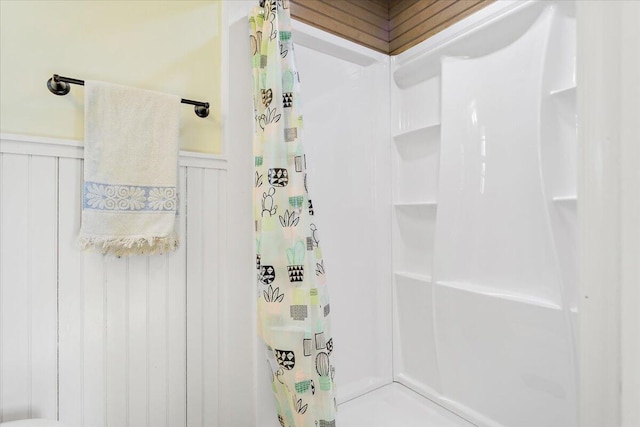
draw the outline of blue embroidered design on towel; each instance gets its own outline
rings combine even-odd
[[[84,183],[83,194],[83,208],[86,209],[108,211],[148,211],[175,212],[178,205],[176,187],[170,187],[140,186],[122,185],[113,185],[88,181]]]

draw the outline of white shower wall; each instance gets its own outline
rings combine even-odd
[[[392,65],[392,116],[394,180],[393,258],[395,303],[394,344],[394,379],[480,425],[518,427],[568,427],[577,425],[577,389],[575,343],[575,317],[577,313],[577,260],[575,58],[575,21],[572,2],[499,2],[476,15],[472,25],[468,19],[440,35],[394,58]]]
[[[342,403],[392,382],[391,318],[392,314],[390,230],[389,129],[389,57],[380,54],[295,21],[293,26],[296,61],[300,74],[304,121],[303,137],[307,161],[309,189],[313,204],[327,273],[332,315],[332,335],[334,339],[338,404]],[[231,70],[250,70],[246,16],[253,2],[226,3],[229,33],[228,52]],[[263,345],[256,341],[257,425],[261,427],[279,427],[274,411],[269,372],[263,353]],[[229,141],[230,164],[242,164],[241,173],[250,179],[240,187],[246,190],[251,183],[251,147],[238,145],[236,141],[251,141],[251,129],[244,121],[231,121],[226,130],[225,141]],[[251,117],[251,74],[238,72],[229,74],[229,115]],[[248,272],[253,273],[253,257],[244,260]],[[249,225],[241,234],[250,237],[251,218],[245,218]],[[251,203],[250,197],[242,201],[250,213]],[[252,298],[253,289],[249,288],[248,298]],[[246,280],[255,280],[251,274]]]
[[[378,62],[363,65],[322,53],[312,48],[299,45],[295,51],[302,87],[305,123],[304,134],[310,190],[323,249],[332,309],[332,333],[336,347],[343,349],[334,353],[339,379],[338,401],[342,402],[389,383],[391,366],[391,289],[386,285],[392,277],[389,263],[375,261],[389,259],[391,255],[388,237],[390,185],[388,177],[388,94],[383,89],[389,78],[387,58],[381,55]]]

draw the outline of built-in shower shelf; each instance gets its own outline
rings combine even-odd
[[[417,204],[396,205],[393,214],[395,220],[393,225],[394,235],[393,243],[394,263],[394,271],[416,275],[410,277],[426,277],[430,275],[433,256],[433,243],[437,210],[435,204]]]
[[[575,96],[576,90],[576,85],[572,85],[567,87],[551,90],[549,94],[552,96],[556,97],[565,96]]]
[[[394,273],[396,277],[404,278],[413,280],[427,283],[431,283],[433,278],[429,275],[422,274],[404,271],[396,271]]]
[[[570,86],[558,89],[552,90],[549,94],[552,98],[556,100],[559,105],[562,105],[575,114],[577,106],[577,93],[575,85]]]
[[[560,196],[558,197],[553,197],[552,200],[557,203],[569,204],[573,204],[577,203],[577,197],[575,196]]]
[[[561,311],[562,307],[559,301],[551,299],[546,296],[541,294],[537,295],[533,293],[522,292],[515,290],[507,290],[502,287],[496,287],[481,283],[466,282],[446,281],[437,280],[433,285],[438,289],[448,291],[459,291],[478,296],[506,301],[534,306],[557,311]]]
[[[398,133],[393,138],[396,143],[417,142],[435,142],[439,141],[440,129],[440,123],[428,125],[425,126]]]
[[[570,111],[576,111],[577,95],[576,85],[566,87],[550,91],[549,95],[554,99],[563,104],[568,105]]]
[[[437,202],[433,201],[430,201],[426,202],[418,202],[394,203],[395,208],[419,208],[423,207],[428,208],[433,208],[433,209],[437,208]]]

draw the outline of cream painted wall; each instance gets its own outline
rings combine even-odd
[[[170,93],[186,98],[210,102],[212,107],[206,120],[194,115],[193,106],[184,105],[182,110],[181,149],[211,153],[221,153],[221,5],[219,1],[120,1],[116,0],[84,1],[43,0],[39,1],[0,0],[0,130],[4,132],[82,140],[83,136],[83,87],[72,85],[70,94],[56,97],[47,90],[45,81],[55,73],[74,78],[99,80]]]

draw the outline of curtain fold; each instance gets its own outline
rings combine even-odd
[[[303,122],[300,94],[300,79],[295,65],[288,0],[266,0],[263,7],[255,7],[249,16],[252,65],[253,71],[255,191],[254,208],[256,243],[256,264],[258,279],[258,331],[266,346],[267,359],[272,375],[272,385],[279,422],[284,427],[334,427],[336,410],[332,338],[329,325],[330,307],[326,285],[324,264],[320,247],[317,227],[314,223],[314,207],[307,188],[306,160],[302,143],[302,128]]]

